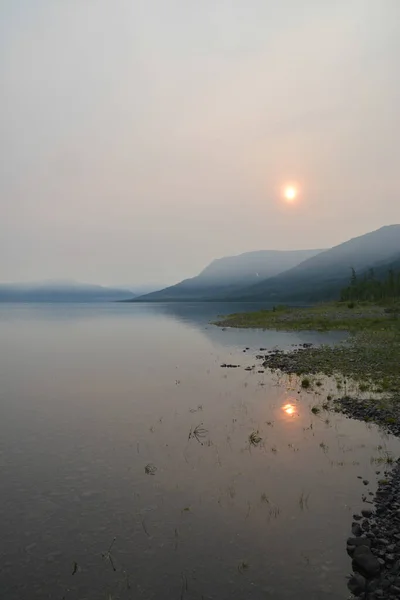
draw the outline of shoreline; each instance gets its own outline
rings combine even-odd
[[[213,324],[221,327],[254,328],[287,330],[348,331],[351,336],[344,343],[319,347],[307,345],[291,351],[274,350],[256,356],[263,369],[302,376],[301,386],[306,389],[313,387],[317,376],[338,376],[352,379],[358,382],[360,394],[350,396],[346,393],[335,399],[328,395],[322,406],[326,409],[340,412],[351,418],[375,424],[396,437],[400,437],[400,321],[397,310],[375,305],[344,305],[339,302],[310,308],[296,309],[279,307],[272,311],[263,311],[231,315]],[[348,582],[348,587],[354,598],[369,600],[398,600],[400,596],[400,458],[396,461],[388,457],[383,479],[379,480],[376,494],[372,502],[363,497],[365,507],[357,514],[353,515],[351,534],[347,541],[347,552],[352,559],[353,573]],[[368,392],[369,398],[360,398]]]

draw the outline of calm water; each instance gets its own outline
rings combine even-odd
[[[8,600],[213,599],[219,600],[284,599],[330,600],[347,597],[346,576],[351,567],[345,549],[353,514],[363,507],[361,495],[375,489],[377,465],[372,462],[386,451],[400,452],[398,444],[371,427],[329,413],[313,414],[310,409],[327,395],[299,394],[297,381],[243,369],[253,364],[260,347],[286,347],[303,342],[334,341],[333,335],[221,330],[207,324],[215,315],[239,309],[212,304],[168,305],[115,305],[0,306],[0,465],[1,471],[0,524],[0,596]],[[257,430],[262,440],[256,447],[250,446],[249,435]],[[241,369],[222,369],[220,363],[240,363]],[[359,475],[372,483],[364,488]],[[188,434],[197,427],[198,436]]]

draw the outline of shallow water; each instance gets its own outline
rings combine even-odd
[[[239,306],[209,304],[162,305],[114,304],[106,305],[0,305],[0,412],[0,465],[1,471],[0,528],[1,550],[0,593],[6,600],[162,599],[289,599],[328,600],[347,597],[346,577],[351,565],[345,551],[345,540],[350,534],[352,515],[364,506],[361,496],[375,490],[378,470],[385,470],[374,461],[389,452],[399,454],[399,444],[373,427],[329,413],[312,414],[311,407],[322,402],[328,390],[300,394],[297,380],[243,369],[256,363],[259,348],[288,347],[305,342],[319,343],[340,340],[340,335],[229,330],[224,331],[208,324],[216,315],[239,310]],[[237,369],[220,368],[221,363],[241,364]],[[365,487],[358,475],[371,482]]]

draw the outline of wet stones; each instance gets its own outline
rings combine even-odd
[[[379,560],[375,557],[370,549],[365,546],[359,546],[356,550],[353,557],[353,569],[363,575],[365,578],[370,579],[376,577],[380,573],[381,567]]]
[[[355,574],[349,579],[348,584],[348,588],[353,595],[358,596],[364,593],[365,592],[366,584],[366,580],[363,576],[359,574]]]
[[[374,499],[375,510],[365,508],[361,511],[362,519],[361,523],[362,535],[349,538],[347,542],[347,552],[352,557],[353,576],[349,579],[348,586],[354,597],[369,600],[379,599],[384,600],[400,600],[400,520],[399,516],[400,496],[400,462],[397,463],[393,470],[385,472],[385,479],[380,481],[377,493]],[[360,525],[360,520],[356,518],[352,525],[352,531],[355,525]]]

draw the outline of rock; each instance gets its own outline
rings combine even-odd
[[[370,524],[368,520],[366,519],[362,522],[361,526],[363,530],[368,532],[370,529]]]
[[[381,566],[378,560],[372,553],[368,548],[368,552],[364,551],[354,556],[353,561],[353,569],[360,572],[363,575],[368,578],[372,578],[376,576],[380,573]]]
[[[351,537],[347,539],[347,545],[350,546],[359,546],[364,545],[368,547],[372,546],[371,545],[371,541],[368,538],[364,537]]]
[[[354,520],[359,521],[362,519],[362,516],[357,514],[354,514],[353,517]]]
[[[392,592],[395,594],[396,594],[396,598],[399,598],[400,596],[400,587],[393,585],[390,590]]]
[[[363,483],[364,485],[368,485],[369,483],[369,481],[365,479],[364,478]]]
[[[373,511],[368,509],[363,509],[361,512],[362,516],[366,518],[369,518],[373,515]]]
[[[355,574],[349,579],[348,584],[348,588],[353,595],[358,596],[362,594],[365,590],[366,586],[366,580],[363,576],[359,574]]]
[[[369,547],[364,545],[361,545],[356,547],[354,553],[354,557],[358,556],[362,554],[366,554],[371,553],[371,551]]]
[[[359,523],[353,522],[352,527],[352,532],[354,536],[359,537],[362,535],[363,531]]]
[[[394,562],[395,560],[395,556],[396,555],[388,553],[390,554],[386,554],[386,561],[389,562]]]

